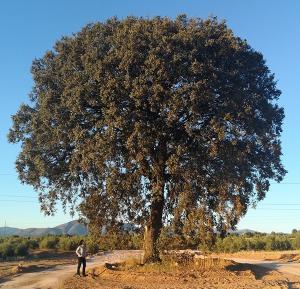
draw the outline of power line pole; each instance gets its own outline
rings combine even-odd
[[[6,221],[5,219],[4,232],[4,237],[6,234]]]

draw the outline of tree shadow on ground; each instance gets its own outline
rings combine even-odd
[[[298,289],[299,287],[299,283],[297,282],[288,282],[287,286],[288,284],[288,289]]]
[[[10,280],[11,280],[12,276],[6,276],[4,277],[0,277],[0,284],[4,283]],[[0,287],[2,287],[1,284]]]
[[[233,272],[237,272],[241,273],[246,271],[250,271],[254,275],[256,280],[260,280],[264,277],[268,275],[272,272],[276,271],[276,268],[268,268],[256,265],[250,264],[245,264],[235,263],[237,264],[233,264],[226,266],[226,269]],[[288,287],[288,289],[295,289],[299,288],[299,282],[296,282],[283,278],[283,281],[287,283],[286,284]]]
[[[265,276],[269,274],[272,271],[274,271],[274,269],[266,268],[264,267],[251,264],[245,264],[235,263],[237,264],[232,264],[227,266],[226,269],[230,271],[239,272],[247,271],[249,270],[254,274],[255,278],[255,279],[260,280]]]

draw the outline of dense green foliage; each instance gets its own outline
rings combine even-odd
[[[73,237],[61,236],[63,237],[59,237],[59,242],[57,243],[57,247],[61,250],[68,251],[72,251],[76,250],[77,247],[79,243],[82,238],[80,237]]]
[[[6,259],[10,257],[25,257],[30,256],[30,253],[38,249],[47,249],[65,251],[71,251],[76,249],[81,239],[80,237],[56,236],[32,237],[24,237],[14,236],[12,237],[4,237],[0,238],[0,258]]]
[[[103,236],[102,235],[99,239],[99,244],[100,248],[104,250],[119,249],[142,249],[143,245],[143,236],[140,234],[120,234],[112,233],[114,234],[110,234]]]
[[[59,242],[59,238],[54,236],[48,236],[50,237],[42,238],[42,240],[40,242],[40,248],[45,249],[55,249],[57,246]]]
[[[223,239],[218,238],[215,246],[215,250],[219,252],[226,252],[249,251],[259,251],[263,250],[272,251],[279,251],[295,249],[300,249],[300,247],[293,247],[293,240],[290,236],[284,235],[256,235],[252,236],[230,236]]]
[[[25,257],[30,256],[31,253],[38,249],[46,249],[60,251],[74,251],[74,257],[75,255],[75,251],[81,239],[85,240],[87,248],[87,252],[90,254],[94,254],[101,250],[126,249],[142,249],[142,243],[143,237],[139,234],[118,234],[114,233],[112,234],[100,236],[97,240],[88,236],[87,237],[77,236],[55,236],[33,237],[20,237],[16,236],[12,237],[0,237],[0,259],[6,259],[12,257]]]
[[[210,247],[207,246],[206,242],[205,242],[199,238],[194,238],[187,240],[182,236],[176,235],[169,235],[165,232],[162,232],[160,239],[160,246],[161,250],[168,249],[188,249],[186,248],[198,249],[206,251],[225,252],[252,251],[272,251],[295,250],[300,250],[300,232],[296,232],[291,234],[273,233],[269,234],[259,233],[248,233],[244,235],[237,235],[233,234],[228,236],[224,238],[217,237],[214,245]]]
[[[1,258],[5,259],[9,257],[20,256],[24,257],[28,255],[30,247],[31,248],[36,246],[26,238],[11,237],[9,238],[0,238],[0,258]]]
[[[34,84],[30,97],[31,103],[22,105],[13,118],[13,125],[9,134],[9,141],[22,144],[16,164],[20,179],[25,183],[32,185],[40,194],[41,207],[43,211],[50,214],[55,212],[55,205],[59,199],[65,208],[68,204],[74,205],[80,196],[82,201],[79,210],[98,231],[104,225],[109,231],[125,222],[145,226],[145,252],[149,260],[157,256],[156,244],[165,220],[174,223],[176,229],[191,239],[197,230],[209,248],[214,244],[214,230],[222,231],[235,226],[251,204],[263,199],[269,189],[270,179],[281,181],[285,171],[280,161],[281,151],[280,136],[284,110],[276,104],[280,95],[273,75],[269,70],[262,55],[250,47],[245,40],[236,37],[226,24],[215,19],[189,19],[185,16],[180,16],[175,19],[157,17],[150,19],[130,17],[123,20],[111,19],[104,23],[96,23],[85,27],[78,33],[57,42],[52,50],[33,62],[32,69]],[[56,247],[55,241],[49,240],[42,245]]]
[[[4,259],[12,257],[30,257],[31,252],[35,252],[36,249],[48,249],[60,251],[74,251],[75,258],[75,251],[79,243],[82,238],[86,241],[88,253],[92,254],[96,253],[100,250],[103,250],[142,249],[143,245],[143,234],[119,234],[113,233],[101,236],[96,240],[90,237],[68,236],[63,236],[27,237],[12,237],[0,238],[0,259]],[[223,238],[217,237],[214,246],[208,248],[205,243],[199,238],[192,238],[186,241],[183,236],[168,234],[166,230],[163,230],[158,243],[160,250],[189,249],[198,249],[206,251],[223,252],[254,251],[273,251],[296,250],[300,250],[300,231],[295,231],[291,234],[275,233],[268,234],[260,233],[249,233],[240,236],[233,234]]]

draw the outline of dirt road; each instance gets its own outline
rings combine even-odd
[[[263,267],[269,269],[275,270],[281,273],[287,273],[295,275],[300,276],[300,263],[293,263],[281,262],[280,260],[276,261],[268,261],[258,260],[239,258],[227,258],[234,261],[238,263],[249,264],[251,264]]]
[[[72,275],[76,272],[76,265],[66,265],[62,266],[58,266],[52,269],[45,270],[40,272],[28,273],[19,275],[10,280],[0,284],[0,289],[16,289],[14,288],[23,289],[51,289],[58,288],[62,283],[64,279]],[[112,263],[123,260],[130,257],[137,257],[137,258],[141,255],[141,251],[137,251],[131,250],[126,251],[114,251],[110,253],[106,253],[102,255],[93,257],[87,260],[87,268],[98,265],[103,265],[106,263]]]
[[[74,275],[76,269],[76,265],[61,265],[54,268],[38,272],[22,274],[18,275],[12,279],[0,284],[0,289],[12,289],[16,288],[21,289],[51,289],[58,288],[67,277]],[[258,265],[265,268],[278,271],[282,273],[287,273],[300,276],[300,263],[293,263],[283,262],[279,260],[275,261],[268,261],[239,258],[226,258],[239,263]],[[131,257],[140,258],[141,254],[141,251],[133,251],[116,251],[89,258],[87,264],[87,268],[96,266],[97,265],[103,265],[106,263],[114,263]]]

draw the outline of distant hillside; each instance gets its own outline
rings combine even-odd
[[[234,230],[236,231],[230,230],[227,232],[231,234],[243,235],[248,233],[252,233],[254,234],[259,232],[253,230],[247,229],[241,229],[239,230]]]
[[[51,234],[52,235],[87,235],[88,232],[87,227],[81,224],[77,221],[70,221],[70,222],[63,224],[57,226],[52,228],[32,228],[22,229],[9,227],[3,228],[5,227],[0,227],[0,236],[9,236],[13,235],[26,236],[42,236]],[[257,233],[256,231],[247,229],[242,229],[234,231],[230,230],[227,232],[231,234],[243,235],[247,233]],[[127,223],[123,225],[123,230],[127,232],[134,232],[138,228],[132,224]],[[102,230],[102,234],[105,234],[106,231],[104,227]]]
[[[23,229],[7,227],[0,227],[0,236],[9,236],[13,235],[26,236],[42,236],[50,234],[55,235],[60,235],[64,234],[73,235],[86,235],[88,231],[87,230],[86,226],[85,226],[81,224],[77,221],[70,221],[70,222],[51,228],[31,228]]]

